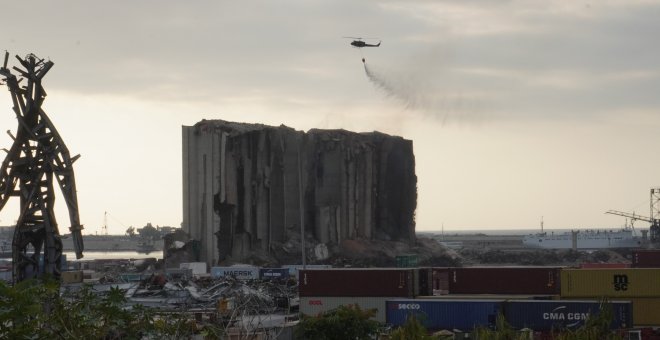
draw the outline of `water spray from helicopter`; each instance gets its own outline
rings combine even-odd
[[[465,109],[460,94],[448,97],[445,92],[438,88],[434,80],[439,79],[434,76],[434,65],[423,62],[415,64],[414,69],[408,67],[405,72],[397,72],[368,64],[363,52],[363,47],[378,47],[382,44],[379,40],[377,44],[366,44],[359,38],[353,38],[359,40],[355,40],[350,44],[359,49],[361,58],[366,76],[376,89],[383,92],[385,96],[400,102],[408,110],[413,110],[425,116],[441,120],[444,124],[449,118],[463,120],[468,117],[459,113]]]

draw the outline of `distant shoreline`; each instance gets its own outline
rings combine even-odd
[[[434,235],[471,235],[482,234],[490,236],[515,235],[527,235],[541,232],[540,227],[535,229],[455,229],[435,230],[428,230],[416,231],[417,235],[431,234]],[[562,233],[569,232],[573,230],[585,231],[588,230],[603,230],[607,231],[612,230],[619,230],[623,227],[605,227],[601,228],[568,228],[556,229],[544,228],[543,232],[552,233]],[[643,227],[645,228],[638,228],[635,230],[645,230],[649,228]]]

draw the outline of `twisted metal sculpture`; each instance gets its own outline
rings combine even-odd
[[[72,164],[80,156],[70,157],[68,149],[49,118],[41,107],[47,95],[40,82],[53,65],[52,61],[45,61],[32,54],[27,55],[24,59],[15,56],[23,68],[13,67],[19,76],[14,75],[7,67],[9,53],[6,51],[3,65],[0,69],[0,75],[8,87],[12,97],[13,107],[18,123],[18,129],[15,136],[8,132],[14,142],[2,164],[0,171],[0,211],[4,207],[11,196],[20,196],[20,214],[16,223],[12,245],[13,267],[13,282],[47,274],[59,279],[61,268],[62,244],[53,208],[55,199],[54,180],[58,183],[68,208],[71,225],[70,229],[77,258],[82,258],[83,244],[74,175]],[[39,262],[43,248],[43,267]],[[26,84],[19,84],[26,79]]]

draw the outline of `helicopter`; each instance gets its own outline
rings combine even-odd
[[[356,39],[350,43],[352,46],[360,48],[365,47],[379,47],[381,43],[381,41],[378,42],[378,44],[369,44],[361,40],[363,39],[363,38],[351,37],[345,37],[343,38]],[[376,39],[374,38],[364,38],[365,39]]]

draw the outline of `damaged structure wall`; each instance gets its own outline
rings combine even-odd
[[[193,239],[201,240],[200,258],[211,266],[227,260],[243,262],[254,252],[269,253],[273,248],[300,234],[301,210],[306,236],[313,235],[319,244],[338,244],[345,239],[375,239],[413,241],[415,236],[414,213],[417,199],[415,167],[412,141],[380,133],[356,133],[343,130],[311,130],[306,133],[288,127],[228,122],[220,120],[204,120],[192,126],[183,126],[183,227]]]

